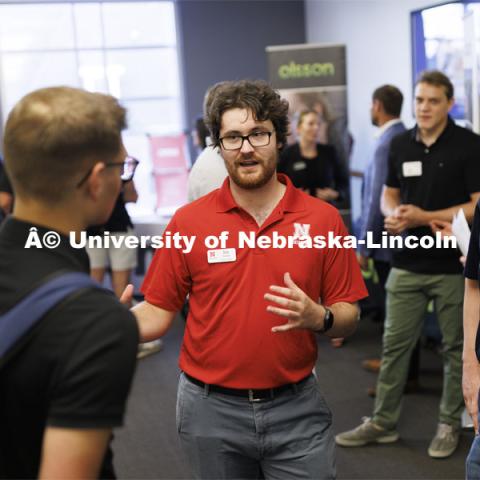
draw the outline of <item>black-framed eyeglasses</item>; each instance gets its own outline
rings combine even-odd
[[[246,139],[253,148],[258,147],[263,147],[269,145],[270,141],[273,131],[258,131],[245,136],[239,135],[227,135],[219,139],[219,141],[224,150],[236,150],[241,149]]]
[[[131,156],[126,156],[124,162],[105,162],[105,167],[108,168],[116,166],[123,166],[122,172],[120,176],[122,181],[126,182],[131,181],[133,177],[136,169],[140,161]],[[88,179],[91,174],[93,170],[94,166],[92,166],[87,172],[84,177],[80,180],[76,186],[78,188]]]

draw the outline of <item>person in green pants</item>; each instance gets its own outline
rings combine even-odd
[[[457,211],[463,207],[467,220],[471,221],[480,192],[480,162],[477,155],[480,150],[480,136],[456,125],[448,114],[454,103],[452,82],[440,71],[426,71],[421,74],[415,86],[415,112],[417,123],[415,127],[393,139],[390,148],[388,173],[381,200],[382,211],[385,216],[385,228],[390,234],[416,238],[417,242],[406,244],[394,252],[391,271],[387,281],[387,312],[383,342],[382,362],[377,384],[377,393],[373,415],[355,429],[336,435],[336,444],[345,447],[357,447],[372,443],[394,443],[399,437],[396,427],[400,417],[403,389],[406,381],[410,354],[421,334],[423,316],[429,301],[434,300],[436,313],[443,338],[444,383],[440,404],[437,430],[427,451],[432,458],[444,458],[450,456],[458,445],[461,416],[463,409],[462,386],[462,322],[463,278],[458,249],[454,248],[426,248],[427,241],[421,247],[419,240],[423,237],[433,241],[430,223],[435,220],[450,221]]]

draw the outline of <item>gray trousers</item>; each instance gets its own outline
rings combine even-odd
[[[251,402],[245,398],[211,392],[190,382],[182,372],[179,380],[177,403],[177,427],[184,452],[191,466],[195,479],[332,479],[336,477],[334,444],[331,413],[321,393],[316,379],[313,375],[298,388],[285,391],[272,399],[259,402]]]

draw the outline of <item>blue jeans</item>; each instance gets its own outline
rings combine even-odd
[[[471,446],[469,453],[466,460],[466,480],[476,480],[480,479],[480,435],[475,435],[474,439]],[[480,413],[478,416],[480,422]]]
[[[211,392],[190,382],[182,372],[179,383],[177,402],[177,426],[182,446],[196,479],[258,479],[263,471],[264,479],[332,479],[336,477],[334,444],[331,413],[319,389],[317,381],[313,375],[296,389],[288,389],[272,399],[259,402],[251,402],[246,398]]]

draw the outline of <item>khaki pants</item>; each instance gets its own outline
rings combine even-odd
[[[461,274],[439,275],[419,274],[396,268],[392,268],[386,284],[387,296],[387,309],[383,342],[382,364],[378,380],[373,421],[387,429],[395,428],[400,416],[403,391],[407,378],[410,355],[421,333],[428,302],[433,298],[437,317],[443,337],[442,351],[444,366],[444,375],[443,390],[439,410],[439,422],[460,427],[460,419],[463,408],[463,399],[461,383],[462,371],[461,357],[463,342],[462,313],[464,280]]]

